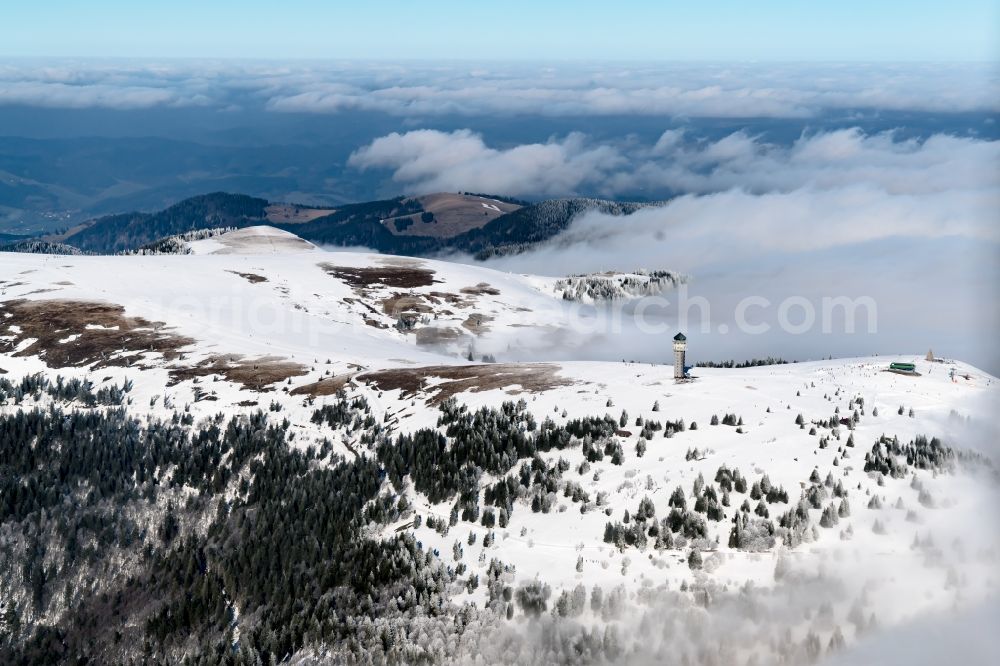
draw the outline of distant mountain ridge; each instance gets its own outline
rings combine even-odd
[[[187,199],[156,213],[128,213],[105,216],[89,222],[58,238],[42,236],[41,240],[71,245],[83,251],[101,254],[110,254],[137,249],[167,237],[207,228],[230,227],[240,227],[260,224],[266,220],[267,201],[245,195],[222,193],[214,193]]]
[[[60,234],[52,234],[5,245],[6,251],[19,251],[27,240],[69,246],[86,253],[109,254],[134,251],[173,236],[206,229],[237,228],[266,224],[291,232],[310,242],[334,246],[364,246],[383,253],[423,256],[452,251],[472,254],[480,259],[519,252],[551,238],[567,228],[575,217],[592,210],[613,215],[627,215],[654,204],[573,198],[527,203],[500,196],[464,193],[442,193],[417,197],[403,196],[324,209],[295,204],[279,203],[246,195],[217,192],[186,199],[156,213],[132,212],[99,217]]]

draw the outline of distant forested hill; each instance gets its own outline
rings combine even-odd
[[[84,251],[99,253],[112,253],[134,249],[166,237],[198,229],[224,227],[242,227],[265,223],[267,200],[237,194],[213,193],[187,199],[157,213],[126,213],[99,218],[89,225],[63,238],[62,242]]]
[[[649,204],[578,198],[553,200],[524,205],[509,212],[490,212],[477,227],[450,236],[416,233],[419,224],[432,225],[441,214],[422,203],[430,199],[402,197],[347,205],[304,222],[288,220],[272,214],[269,201],[240,194],[213,193],[184,200],[162,211],[154,213],[133,212],[102,217],[61,235],[41,237],[41,241],[64,244],[86,252],[104,254],[135,250],[172,236],[200,229],[268,224],[291,232],[314,243],[333,246],[363,246],[385,253],[420,256],[448,251],[467,252],[483,259],[493,255],[516,253],[553,237],[567,228],[575,217],[592,210],[614,215],[628,215]],[[462,214],[479,209],[485,216],[489,210],[489,195],[463,195],[453,195],[470,199]],[[495,202],[515,203],[499,196]],[[7,250],[17,251],[18,246],[8,244]]]
[[[651,204],[580,198],[545,201],[527,206],[499,218],[479,229],[472,230],[458,239],[455,249],[473,253],[481,260],[493,255],[517,253],[534,244],[548,240],[566,229],[576,217],[590,211],[597,211],[611,215],[628,215]]]

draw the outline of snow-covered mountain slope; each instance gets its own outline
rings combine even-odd
[[[443,262],[351,253],[323,253],[286,232],[250,228],[190,244],[197,256],[129,256],[112,259],[94,257],[64,258],[5,255],[0,295],[6,301],[25,299],[42,303],[69,300],[99,301],[124,307],[127,314],[165,323],[175,335],[193,338],[192,353],[203,352],[281,355],[300,360],[320,355],[347,363],[384,366],[394,357],[408,363],[440,361],[440,357],[425,350],[441,341],[464,350],[471,341],[495,328],[551,327],[557,324],[559,300],[536,289],[537,280]]]
[[[503,637],[495,659],[515,661],[553,649],[551,634],[534,635],[533,619],[540,607],[581,631],[614,625],[622,654],[653,660],[678,648],[669,633],[699,627],[706,641],[748,641],[714,653],[722,663],[790,654],[792,662],[860,641],[875,624],[887,626],[998,595],[996,431],[989,426],[1000,400],[999,380],[959,361],[933,362],[914,356],[832,360],[742,369],[697,368],[691,381],[675,382],[672,366],[590,362],[482,363],[482,351],[569,326],[554,281],[435,261],[350,253],[327,253],[266,231],[246,230],[196,243],[195,255],[98,257],[2,255],[0,279],[0,377],[13,381],[35,372],[89,379],[98,387],[130,383],[129,412],[162,418],[182,408],[196,425],[216,414],[269,409],[290,422],[295,450],[325,447],[348,460],[371,458],[382,467],[381,497],[394,507],[366,525],[367,538],[390,540],[406,533],[450,567],[449,600],[499,614],[483,635]],[[52,401],[39,393],[0,404],[0,415]],[[441,655],[457,659],[486,646],[459,642]],[[915,362],[918,376],[887,372],[890,361]],[[755,607],[749,618],[728,613],[742,603]],[[446,438],[442,449],[429,431]]]

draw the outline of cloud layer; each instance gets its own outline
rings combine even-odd
[[[281,112],[332,113],[348,110],[376,111],[406,117],[532,114],[554,116],[650,115],[674,117],[768,118],[808,118],[835,110],[911,110],[944,113],[1000,111],[1000,76],[987,65],[681,64],[625,65],[433,64],[424,65],[358,62],[121,61],[24,60],[0,63],[0,103],[63,108],[141,108],[168,105],[200,104],[228,108],[235,103]]]
[[[893,133],[867,135],[857,128],[803,136],[789,146],[771,144],[740,131],[716,141],[688,140],[681,130],[667,130],[652,147],[627,141],[596,144],[577,132],[542,143],[524,144],[502,149],[488,146],[481,136],[466,129],[453,131],[421,130],[386,135],[355,151],[348,164],[361,169],[379,168],[392,170],[392,178],[408,190],[419,192],[467,190],[512,195],[568,196],[581,191],[596,191],[610,197],[641,192],[651,199],[664,199],[676,193],[710,193],[736,189],[752,193],[787,192],[802,189],[825,191],[862,185],[893,195],[923,195],[952,191],[968,192],[971,200],[997,190],[1000,143],[937,134],[925,140],[898,140]]]
[[[480,136],[468,130],[459,130],[448,133],[435,130],[417,130],[403,134],[393,133],[376,140],[352,154],[347,164],[361,169],[386,168],[393,170],[393,179],[411,190],[422,192],[449,191],[477,191],[504,194],[536,194],[557,196],[575,192],[585,183],[591,183],[615,169],[627,169],[626,157],[616,148],[606,145],[589,145],[583,135],[574,132],[562,140],[522,145],[503,150],[488,147]]]
[[[736,190],[706,195],[688,195],[624,218],[587,213],[549,243],[525,253],[488,261],[488,267],[519,273],[559,275],[645,268],[679,270],[692,278],[685,293],[666,293],[669,303],[646,311],[646,316],[667,323],[670,331],[682,327],[698,339],[696,360],[742,359],[772,355],[792,359],[926,352],[929,346],[942,355],[966,360],[998,375],[1000,366],[993,333],[1000,324],[998,298],[1000,242],[993,218],[1000,200],[997,194],[944,193],[921,195],[891,195],[875,188],[860,185],[847,188],[754,194]],[[539,360],[543,358],[663,361],[663,336],[646,332],[626,313],[622,330],[607,329],[591,339],[542,341],[519,358]],[[803,333],[782,328],[782,303],[807,302],[816,317]],[[843,316],[823,317],[824,300],[857,302],[855,327],[849,328]],[[766,326],[765,335],[740,328],[738,311],[748,297],[755,301],[745,320]],[[797,308],[791,322],[804,320]]]

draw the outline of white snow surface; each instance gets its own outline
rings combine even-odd
[[[735,589],[746,583],[774,585],[776,561],[782,557],[804,576],[833,575],[850,590],[846,600],[877,589],[873,605],[883,626],[998,594],[1000,534],[996,477],[916,473],[935,499],[935,509],[922,507],[910,479],[886,479],[884,487],[863,470],[865,453],[882,433],[906,443],[917,435],[938,436],[949,446],[979,450],[996,460],[996,430],[988,427],[1000,405],[1000,385],[995,377],[961,362],[931,363],[916,355],[829,360],[743,369],[695,369],[695,381],[675,383],[664,339],[665,365],[565,361],[553,365],[566,385],[538,392],[521,392],[516,385],[458,395],[471,409],[523,398],[540,422],[628,412],[622,466],[598,462],[584,475],[575,470],[584,459],[579,447],[544,455],[547,460],[566,459],[571,466],[562,479],[578,482],[592,497],[607,491],[610,517],[598,508],[585,514],[560,492],[554,512],[542,514],[519,502],[506,529],[495,528],[496,543],[483,551],[484,527],[461,522],[444,537],[424,526],[416,530],[417,539],[450,560],[454,541],[462,542],[469,571],[483,575],[492,557],[515,567],[515,582],[539,577],[559,592],[580,585],[641,589],[706,578]],[[0,356],[0,367],[9,379],[44,370],[109,382],[134,381],[132,409],[162,416],[164,394],[176,405],[190,404],[197,417],[240,410],[239,402],[282,403],[280,417],[292,420],[296,447],[342,436],[308,421],[313,410],[334,397],[317,397],[313,406],[285,391],[328,377],[365,370],[468,363],[461,355],[469,344],[491,350],[491,340],[516,345],[520,335],[550,334],[566,324],[550,279],[507,274],[468,265],[358,253],[328,252],[298,244],[283,232],[250,229],[192,244],[194,255],[92,257],[0,254],[0,302],[19,298],[100,301],[122,305],[126,314],[164,323],[196,341],[185,353],[187,363],[216,354],[280,357],[306,365],[308,373],[260,394],[223,381],[202,380],[201,387],[218,392],[217,402],[193,402],[194,383],[188,380],[167,389],[167,368],[150,355],[150,368],[48,368],[24,343]],[[619,550],[602,541],[605,522],[618,521],[648,495],[662,519],[670,493],[679,485],[688,493],[699,472],[709,484],[722,464],[738,468],[750,484],[765,474],[789,493],[790,505],[772,505],[771,519],[794,506],[813,469],[842,481],[850,494],[851,516],[796,549],[747,554],[727,547],[731,517],[746,496],[733,493],[726,521],[708,523],[718,548],[704,553],[705,569],[693,573],[686,564],[687,551]],[[424,400],[353,381],[345,389],[368,400],[380,421],[387,413],[398,420],[395,433],[436,426],[438,411]],[[417,345],[415,334],[398,331],[378,300],[398,294],[426,296],[427,322],[418,325],[462,330],[463,338],[443,347]],[[401,267],[434,271],[431,286],[372,288],[367,295],[324,270],[321,264],[351,268]],[[865,413],[852,434],[856,444],[847,457],[837,451],[847,439],[847,429],[825,450],[808,433],[808,420],[850,415],[848,401],[863,396]],[[659,431],[637,457],[638,417],[660,421],[681,419],[699,426],[665,439]],[[407,491],[420,514],[448,517],[450,504],[432,505],[411,489]],[[945,554],[938,564],[911,545],[928,534]],[[916,362],[918,378],[885,372],[889,361]],[[744,434],[729,426],[709,426],[712,415],[742,417]],[[461,326],[473,314],[491,318],[479,336]],[[865,508],[874,493],[884,498],[882,510]],[[0,316],[0,337],[19,333]],[[480,604],[486,597],[482,586],[467,597]],[[872,532],[876,519],[885,525],[886,535]],[[694,447],[703,453],[699,460],[684,459]],[[807,422],[806,430],[793,423],[800,412]],[[470,531],[479,533],[475,546],[466,543]],[[386,527],[386,535],[410,520]],[[239,273],[265,278],[256,283]],[[906,518],[912,508],[919,522]]]
[[[232,231],[210,238],[187,242],[193,254],[278,254],[316,250],[315,245],[291,233],[268,226],[253,226]]]

